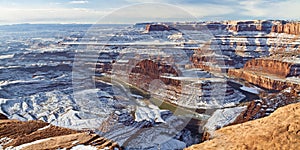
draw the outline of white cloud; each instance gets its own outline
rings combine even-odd
[[[99,23],[130,23],[152,21],[199,21],[198,18],[209,17],[217,18],[222,19],[223,16],[228,17],[236,15],[239,16],[252,16],[254,17],[249,19],[261,18],[276,19],[300,19],[300,15],[298,12],[300,5],[300,1],[294,0],[271,2],[265,0],[261,1],[257,0],[246,0],[242,1],[232,0],[227,0],[239,5],[234,5],[206,4],[208,3],[192,5],[183,4],[176,6],[163,3],[152,3],[138,4],[112,10],[108,8],[100,10],[95,10],[88,8],[67,8],[62,5],[56,4],[57,5],[52,4],[46,9],[42,7],[40,8],[33,8],[29,6],[25,7],[21,7],[20,5],[8,7],[0,6],[0,24],[15,23],[71,23],[75,22],[80,23],[94,23],[101,20]],[[87,3],[89,0],[83,0],[81,1],[77,0],[76,3],[79,4]],[[138,2],[142,0],[126,0]],[[149,0],[152,1],[167,1],[165,0]]]
[[[126,2],[133,3],[165,3],[168,1],[166,0],[125,0]]]
[[[76,8],[52,8],[44,9],[22,8],[8,8],[0,7],[0,24],[15,23],[76,23],[90,23],[97,22],[100,18],[109,13],[110,12],[104,11],[97,11],[88,9]]]
[[[240,12],[236,11],[239,13],[243,15],[257,17],[261,17],[271,19],[298,19],[300,18],[299,9],[300,5],[300,1],[298,0],[277,1],[272,1],[252,0],[247,0],[239,2],[241,11]]]
[[[140,4],[132,5],[118,9],[114,11],[110,14],[102,19],[102,23],[128,23],[158,21],[180,21],[184,19],[192,21],[196,21],[195,20],[192,15],[186,11],[180,8],[173,5],[164,4],[158,3],[146,3],[144,4]]]
[[[291,19],[300,20],[300,15],[299,11],[300,5],[300,1],[298,0],[290,0],[288,1],[283,1],[275,3],[270,3],[267,7],[266,5],[267,13],[267,17],[273,18],[284,19]]]
[[[248,16],[252,16],[257,17],[265,16],[267,12],[267,7],[265,8],[259,7],[263,5],[263,1],[257,0],[252,0],[250,1],[241,1],[239,2],[240,6],[239,8],[241,9],[240,12],[240,14]]]
[[[190,13],[194,16],[198,18],[214,16],[219,16],[229,14],[234,12],[234,9],[232,7],[228,6],[220,5],[206,4],[203,4],[199,5],[185,5],[181,6],[183,9]]]
[[[87,0],[74,0],[76,1],[71,1],[68,3],[73,4],[86,4],[90,2]]]
[[[213,16],[215,17],[219,15],[226,15],[235,11],[226,6],[208,4],[195,6],[187,5],[182,5],[179,7],[172,5],[161,3],[146,3],[144,4],[139,4],[133,5],[119,9],[114,11],[110,14],[102,19],[103,23],[108,23],[106,22],[113,23],[115,22],[120,23],[133,23],[137,22],[168,21],[199,21],[200,18]]]

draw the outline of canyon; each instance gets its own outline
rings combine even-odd
[[[158,37],[165,38],[170,42],[168,48],[160,48],[161,45],[154,45],[155,48],[146,45],[128,48],[118,55],[122,57],[114,57],[110,69],[106,73],[110,74],[150,93],[152,97],[160,99],[182,107],[191,108],[195,111],[202,109],[219,109],[213,113],[204,112],[212,118],[202,122],[204,126],[202,129],[202,140],[209,139],[216,129],[253,120],[267,116],[273,113],[276,109],[286,105],[299,102],[299,98],[300,82],[299,77],[300,63],[298,46],[299,40],[299,22],[260,20],[256,21],[234,21],[187,23],[146,23],[143,33],[145,37],[150,36],[152,40]],[[180,43],[175,45],[172,42]],[[199,39],[205,39],[200,42]],[[158,53],[157,49],[161,49]]]
[[[231,141],[220,144],[217,140],[226,136],[239,142],[238,132],[246,133],[240,136],[247,138],[259,136],[255,131],[265,130],[263,137],[259,137],[261,142],[264,137],[271,139],[276,136],[280,137],[284,135],[288,136],[291,140],[286,139],[288,148],[293,148],[294,136],[298,134],[297,117],[300,94],[300,67],[299,48],[300,23],[294,21],[272,20],[256,20],[252,21],[184,22],[139,23],[129,27],[120,25],[112,27],[105,25],[60,27],[59,31],[65,31],[63,40],[60,32],[52,39],[44,38],[50,36],[39,30],[44,37],[35,40],[34,35],[19,36],[15,31],[6,35],[11,35],[12,39],[0,38],[4,46],[0,60],[3,64],[0,75],[0,106],[0,118],[9,120],[0,120],[0,130],[1,146],[5,148],[28,145],[28,149],[36,149],[40,146],[55,149],[64,147],[70,149],[76,146],[92,146],[96,148],[152,149],[182,149],[201,142],[208,143],[215,145],[212,149],[231,144],[242,149],[251,148],[251,144],[244,142],[244,147]],[[279,126],[272,125],[272,119],[283,123]],[[275,137],[272,146],[281,147],[275,144],[279,140]],[[283,121],[281,117],[288,117],[290,123]],[[275,131],[279,127],[280,132],[272,134],[271,129]],[[16,130],[18,135],[11,133],[10,130]],[[286,132],[285,128],[290,128],[290,132]],[[263,148],[268,145],[261,143]],[[17,54],[10,54],[13,50]],[[255,128],[250,131],[249,126]],[[286,111],[292,115],[287,116]],[[270,131],[265,127],[270,126]],[[52,34],[57,32],[55,28]]]

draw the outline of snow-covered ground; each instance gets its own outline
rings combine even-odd
[[[231,123],[235,120],[237,116],[239,116],[242,111],[246,110],[247,107],[245,106],[241,107],[236,107],[232,108],[220,109],[216,110],[213,114],[208,120],[206,124],[204,125],[204,129],[205,129],[209,132],[213,133],[213,131]]]
[[[262,89],[260,89],[256,87],[252,88],[254,87],[249,87],[243,86],[239,88],[241,89],[241,90],[249,92],[255,94],[259,94],[261,90]]]

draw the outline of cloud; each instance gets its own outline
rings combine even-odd
[[[0,7],[0,16],[1,20],[0,24],[22,23],[93,23],[97,22],[100,18],[109,13],[108,11],[99,11],[89,9],[79,8],[50,8],[46,9],[26,8],[8,8]]]
[[[176,5],[165,4],[171,0],[148,0],[148,2],[158,2],[156,3],[136,4],[136,2],[146,2],[141,0],[116,0],[105,3],[101,3],[95,0],[74,0],[68,2],[68,4],[54,4],[50,5],[46,3],[39,3],[33,6],[31,5],[0,5],[0,24],[15,23],[94,23],[101,19],[100,23],[130,23],[150,21],[199,21],[199,19],[209,20],[216,19],[220,20],[237,19],[300,19],[300,15],[298,12],[300,5],[300,1],[296,0],[226,0],[219,3],[215,0],[205,0],[201,1],[191,0],[172,0]],[[113,9],[117,3],[117,6],[131,5],[118,9]],[[85,7],[83,8],[71,8],[77,6]],[[87,4],[83,6],[78,4]],[[126,1],[128,3],[120,3]],[[70,3],[75,5],[68,5]]]
[[[282,1],[275,3],[271,3],[267,5],[266,6],[267,10],[267,14],[265,14],[271,18],[288,19],[300,20],[300,15],[299,11],[300,5],[300,1],[298,0],[290,0],[288,1]]]
[[[125,0],[126,2],[133,3],[166,3],[169,1],[167,0]]]
[[[210,4],[199,4],[197,5],[182,5],[181,7],[188,12],[194,16],[198,18],[208,17],[213,16],[222,16],[233,13],[234,11],[233,7],[220,5]]]
[[[86,4],[90,2],[87,0],[74,0],[76,1],[71,1],[68,3],[73,4]]]
[[[261,18],[272,19],[299,19],[300,17],[299,13],[300,1],[296,0],[281,0],[283,1],[277,0],[242,0],[244,1],[239,1],[239,6],[234,8],[236,12],[242,15]]]

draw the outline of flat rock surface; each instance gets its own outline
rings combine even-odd
[[[279,149],[294,150],[299,149],[300,145],[300,102],[295,104],[291,104],[284,107],[278,109],[268,117],[263,118],[236,125],[226,127],[216,131],[211,140],[205,142],[200,144],[191,146],[186,150],[195,150],[202,149],[200,150],[209,149]]]
[[[78,131],[70,129],[54,126],[44,122],[40,121],[29,121],[25,122],[14,120],[0,120],[0,149],[19,149],[26,150],[41,149],[45,149],[54,150],[64,148],[70,149],[76,146],[82,146],[91,147],[95,149],[101,149],[105,148],[108,149],[119,148],[118,144],[112,141],[95,134],[89,133],[87,130],[86,132],[82,131]]]

